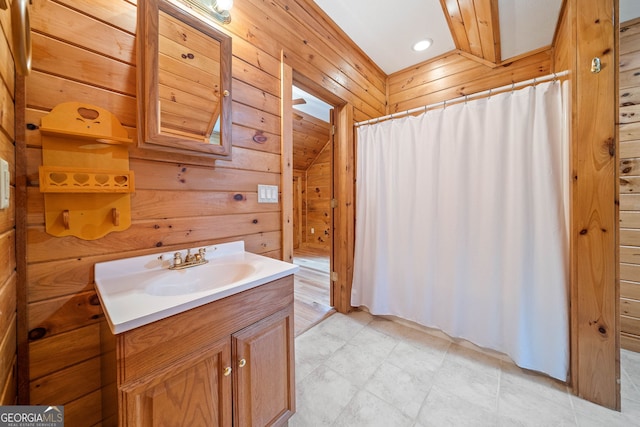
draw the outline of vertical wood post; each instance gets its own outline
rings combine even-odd
[[[293,262],[293,151],[292,94],[293,72],[292,68],[288,65],[284,63],[284,57],[281,61],[281,139],[281,190],[282,212],[282,260],[289,262]]]
[[[16,251],[16,271],[17,279],[16,288],[17,344],[17,403],[21,405],[28,405],[30,401],[30,384],[28,327],[28,293],[27,270],[27,176],[26,119],[26,77],[16,74],[15,93],[15,156],[16,160],[15,169],[15,182],[16,192],[15,203]]]
[[[334,306],[340,313],[348,313],[351,309],[351,289],[353,273],[355,234],[355,153],[353,123],[353,105],[347,104],[334,109],[336,132],[334,138],[333,167],[333,180],[334,192],[337,196],[337,206],[333,211],[334,228],[333,232],[334,270],[337,274],[337,281],[333,283],[333,300]]]
[[[617,165],[618,161],[615,125],[617,98],[616,76],[618,67],[616,20],[617,0],[568,0],[567,18],[573,23],[572,37],[575,41],[575,54],[571,77],[572,83],[571,163],[572,169],[571,281],[572,383],[574,391],[578,396],[613,409],[620,409],[619,324],[619,291],[617,280],[618,262]],[[601,72],[592,72],[591,67],[593,58],[599,58],[602,65]]]

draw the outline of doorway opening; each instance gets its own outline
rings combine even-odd
[[[333,107],[308,90],[303,89],[294,83],[292,87],[293,173],[293,261],[300,268],[294,279],[295,299],[295,321],[296,335],[300,334],[335,312],[331,302],[331,256],[333,236],[332,215],[332,157],[333,146],[332,117]]]

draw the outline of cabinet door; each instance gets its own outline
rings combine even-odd
[[[293,330],[293,308],[287,308],[268,317],[232,335],[234,364],[236,368],[234,379],[234,427],[260,427],[276,425],[284,425],[295,411],[294,341]]]
[[[231,340],[227,337],[187,359],[165,367],[141,380],[121,386],[121,395],[125,409],[121,425],[134,427],[161,426],[207,426],[224,426],[228,427],[232,425],[231,383]]]

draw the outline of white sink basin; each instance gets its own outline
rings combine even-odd
[[[240,281],[255,273],[256,269],[253,265],[246,263],[210,262],[210,263],[181,270],[169,270],[160,275],[148,279],[141,284],[146,293],[153,296],[174,296],[206,291],[212,289],[223,287]]]
[[[208,263],[179,270],[170,270],[174,252],[162,253],[95,264],[95,279],[97,292],[102,304],[109,326],[114,334],[123,332],[261,285],[294,273],[299,269],[296,265],[244,251],[244,242],[235,242],[206,247],[206,256]],[[191,248],[193,253],[197,252],[197,248]],[[183,256],[187,250],[182,250]]]

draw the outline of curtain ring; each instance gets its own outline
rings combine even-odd
[[[533,86],[535,87],[537,83],[537,79],[535,78],[533,78]]]
[[[465,94],[465,98],[464,103],[467,104],[468,98],[468,94]]]
[[[492,94],[492,89],[489,89],[488,95],[488,99],[490,99]]]
[[[443,103],[443,109],[446,109],[446,102],[448,101],[444,100]]]
[[[515,89],[515,82],[512,82],[511,89],[512,94],[514,93]]]

